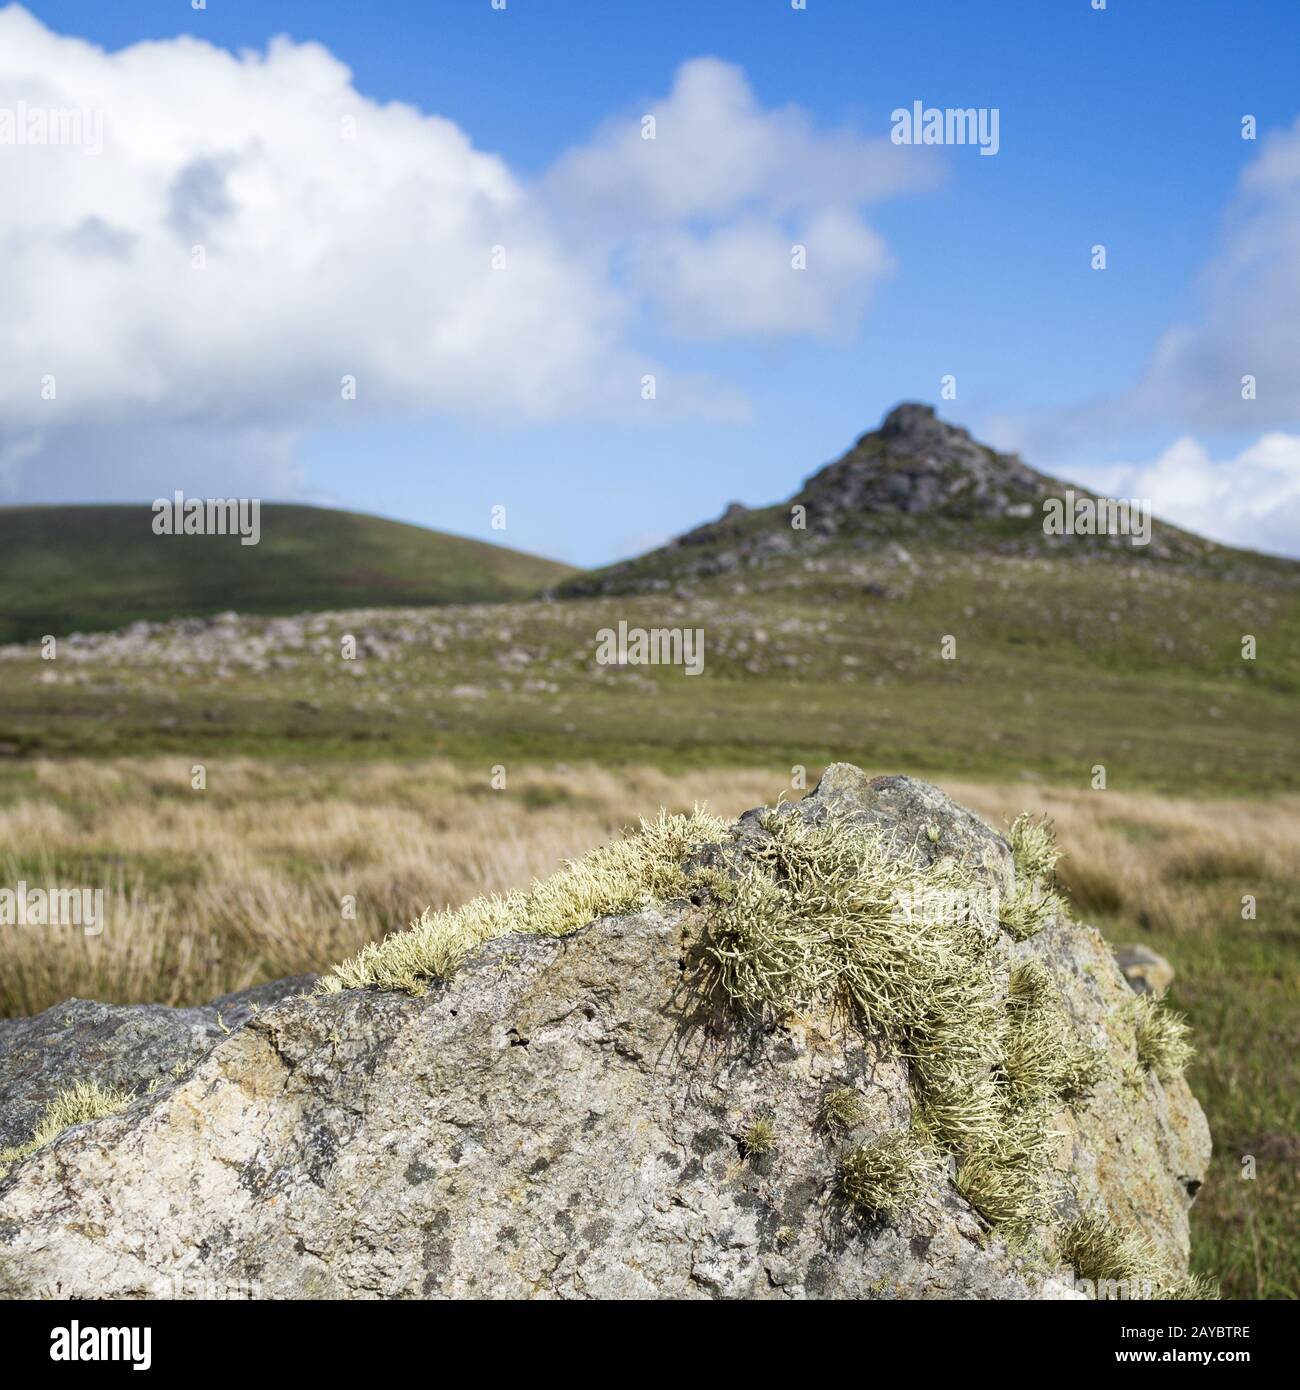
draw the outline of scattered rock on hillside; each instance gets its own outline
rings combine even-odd
[[[853,1142],[906,1128],[912,1112],[907,1063],[890,1047],[817,1010],[767,1025],[745,1023],[693,995],[688,963],[701,929],[702,908],[678,901],[600,920],[564,939],[508,935],[491,942],[424,998],[367,990],[282,999],[216,1039],[195,1067],[117,1115],[64,1132],[0,1182],[0,1293],[10,1297],[132,1297],[200,1288],[206,1296],[345,1297],[1077,1297],[1071,1270],[1010,1249],[937,1167],[910,1206],[894,1218],[859,1221],[840,1200],[837,1173],[843,1147],[817,1121],[828,1090],[851,1087],[861,1102]],[[1061,1115],[1058,1169],[1071,1208],[1105,1209],[1117,1223],[1144,1233],[1173,1268],[1186,1269],[1188,1207],[1209,1155],[1205,1119],[1185,1083],[1134,1074],[1128,988],[1099,934],[1060,917],[1029,942],[1000,941],[1004,959],[1038,958],[1061,990],[1073,1028],[1106,1052],[1107,1067],[1091,1101]],[[936,789],[905,778],[875,779],[839,764],[810,797],[778,814],[820,818],[829,808],[885,826],[899,851],[914,843],[931,857],[966,858],[996,892],[1007,888],[1015,872],[1007,843]],[[52,1067],[102,1066],[112,1040],[73,1026],[47,1035]],[[747,1139],[757,1118],[769,1121],[776,1146],[751,1153]],[[767,832],[752,813],[734,827],[732,847]]]

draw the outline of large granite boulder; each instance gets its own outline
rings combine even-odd
[[[1005,1241],[939,1166],[904,1211],[866,1221],[842,1200],[838,1171],[847,1146],[910,1125],[914,1107],[906,1059],[829,1009],[765,1020],[728,1017],[693,987],[692,961],[707,928],[708,902],[680,900],[598,920],[566,937],[499,936],[423,997],[364,989],[286,998],[265,1008],[225,1011],[219,1036],[200,1038],[176,1010],[174,1077],[162,1052],[131,1052],[140,1029],[123,1027],[124,1055],[111,1077],[160,1082],[121,1113],[67,1130],[0,1180],[0,1294],[10,1297],[933,1297],[1000,1298],[1078,1297],[1074,1272],[1047,1246]],[[1059,915],[1030,941],[998,943],[1008,963],[1033,955],[1058,983],[1073,1028],[1107,1053],[1093,1096],[1059,1115],[1056,1165],[1069,1201],[1143,1234],[1173,1272],[1187,1268],[1187,1208],[1204,1172],[1210,1141],[1201,1111],[1182,1079],[1165,1082],[1134,1067],[1131,993],[1100,935]],[[969,863],[996,894],[1008,891],[1015,875],[1008,843],[934,788],[903,778],[874,779],[842,765],[829,769],[817,793],[778,813],[816,820],[829,812],[886,827],[894,847]],[[52,1075],[102,1074],[111,1041],[81,1005],[0,1029],[0,1092],[10,1137],[30,1123]],[[854,1091],[859,1107],[843,1133],[819,1122],[828,1092]],[[722,866],[764,827],[751,814],[713,858]],[[752,1142],[760,1119],[771,1142]],[[47,1060],[32,1063],[33,1037]]]

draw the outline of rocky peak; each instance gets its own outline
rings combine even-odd
[[[903,441],[918,446],[943,442],[949,437],[964,441],[970,441],[969,432],[963,428],[948,424],[937,417],[934,407],[919,402],[902,402],[885,416],[878,432],[882,438]]]
[[[1208,545],[1156,521],[1148,544],[1138,553],[1125,535],[1065,538],[1044,534],[1043,501],[1060,496],[1068,485],[1025,464],[1017,454],[1000,452],[974,439],[968,430],[939,418],[933,405],[904,401],[889,411],[878,428],[862,435],[845,454],[806,479],[799,491],[770,508],[749,509],[733,501],[720,517],[695,528],[640,557],[567,580],[558,591],[566,596],[653,591],[774,564],[830,546],[877,551],[890,542],[935,540],[1001,554],[1142,557],[1161,560],[1199,557]],[[803,507],[802,529],[791,528],[792,507]],[[1088,489],[1070,483],[1075,495],[1090,496]]]
[[[825,525],[837,530],[845,521],[865,513],[935,514],[988,517],[1020,514],[1050,489],[1050,480],[1026,466],[1017,456],[999,453],[974,441],[968,431],[939,419],[932,406],[906,401],[889,412],[878,430],[863,435],[848,453],[810,478],[797,499],[818,511]]]

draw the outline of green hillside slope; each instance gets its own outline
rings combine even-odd
[[[236,536],[158,536],[152,531],[153,513],[148,506],[49,506],[0,508],[0,643],[118,627],[137,621],[231,611],[267,615],[319,610],[494,601],[527,597],[573,573],[571,567],[489,544],[375,517],[307,506],[268,504],[261,507],[261,537],[258,545],[243,546]]]

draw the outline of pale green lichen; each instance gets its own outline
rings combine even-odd
[[[1034,1221],[1044,1218],[1050,1198],[1050,1162],[1058,1136],[1052,1129],[1053,1118],[1065,1104],[1076,1103],[1089,1093],[1100,1073],[1101,1056],[1074,1039],[1049,972],[1039,961],[1029,960],[1016,965],[1009,977],[1005,1005],[1006,1024],[1000,1061],[1002,1105],[997,1126],[982,1141],[968,1145],[957,1167],[955,1181],[959,1190],[992,1222],[1009,1228],[1012,1234],[1023,1233]]]
[[[1074,1269],[1076,1277],[1096,1285],[1118,1285],[1127,1288],[1126,1297],[1151,1297],[1163,1284],[1163,1270],[1152,1246],[1136,1232],[1120,1230],[1104,1213],[1085,1213],[1061,1228],[1057,1236],[1057,1244],[1062,1256]]]
[[[1051,920],[1065,911],[1065,903],[1059,895],[1049,890],[1044,890],[1035,883],[1018,882],[1012,891],[1003,898],[999,906],[999,922],[1016,941],[1024,941],[1038,934]]]
[[[777,1146],[777,1132],[771,1117],[765,1115],[755,1118],[746,1131],[742,1140],[744,1158],[759,1157],[774,1151]]]
[[[948,859],[931,865],[913,850],[900,853],[883,830],[832,816],[815,825],[794,814],[771,814],[764,820],[765,838],[745,841],[749,867],[731,884],[726,900],[711,902],[704,946],[709,987],[741,1012],[779,1016],[824,1003],[844,1009],[867,1033],[893,1041],[909,1064],[916,1102],[913,1143],[929,1156],[955,1155],[958,1186],[991,1221],[1022,1227],[1045,1216],[1053,1114],[1086,1091],[1097,1070],[1093,1056],[1072,1042],[1059,996],[1044,968],[1033,965],[1016,972],[1008,986],[986,910],[987,896],[967,868]]]
[[[1008,833],[1015,868],[1016,882],[1011,892],[1003,898],[999,908],[999,923],[1018,941],[1026,940],[1040,932],[1053,918],[1066,912],[1066,904],[1053,887],[1055,866],[1061,856],[1056,844],[1053,823],[1045,817],[1035,821],[1028,813],[1022,813],[1012,824]]]
[[[835,1131],[849,1128],[858,1123],[863,1116],[864,1106],[862,1098],[852,1087],[839,1087],[828,1092],[822,1099],[819,1110],[819,1117],[822,1127],[828,1131]]]
[[[1167,1083],[1180,1076],[1196,1054],[1189,1040],[1189,1028],[1184,1016],[1173,1011],[1152,995],[1138,995],[1131,1005],[1134,1016],[1135,1042],[1138,1059],[1142,1066]]]
[[[1012,824],[1008,833],[1017,877],[1024,880],[1050,882],[1060,855],[1055,839],[1054,823],[1046,817],[1036,820],[1027,813],[1021,813]]]
[[[130,1091],[113,1087],[102,1087],[94,1080],[79,1083],[57,1094],[43,1112],[30,1140],[24,1144],[0,1149],[0,1178],[6,1176],[9,1168],[42,1148],[69,1127],[119,1113],[135,1098]]]
[[[1219,1283],[1214,1277],[1196,1272],[1169,1286],[1164,1296],[1174,1300],[1198,1301],[1207,1300],[1218,1300],[1222,1298],[1222,1292]]]
[[[855,1209],[870,1217],[895,1217],[912,1208],[928,1187],[935,1181],[939,1168],[935,1153],[909,1133],[897,1131],[852,1150],[841,1162],[839,1176],[841,1193]]]
[[[1018,964],[1009,975],[1006,1005],[1009,1025],[1003,1063],[1011,1092],[1027,1101],[1047,1101],[1076,1099],[1087,1095],[1100,1077],[1101,1054],[1075,1039],[1062,1011],[1050,973],[1040,961],[1029,959]]]
[[[1086,1212],[1057,1231],[1056,1241],[1060,1254],[1074,1268],[1076,1279],[1087,1282],[1094,1297],[1132,1299],[1218,1299],[1220,1295],[1216,1282],[1205,1275],[1175,1276],[1150,1242],[1136,1232],[1121,1230],[1103,1213]]]

